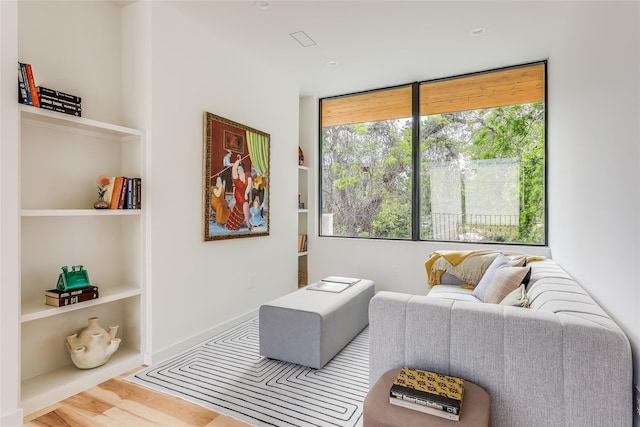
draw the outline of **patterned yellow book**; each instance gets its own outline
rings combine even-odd
[[[390,397],[393,398],[407,400],[455,414],[459,414],[464,393],[464,380],[460,378],[441,374],[424,370],[403,367],[391,386]]]

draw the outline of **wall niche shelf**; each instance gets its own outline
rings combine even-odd
[[[308,197],[309,193],[308,188],[309,176],[309,166],[298,165],[298,186],[299,202],[304,203],[304,208],[298,207],[298,238],[301,235],[305,235],[308,242],[308,204],[309,200]],[[308,262],[307,258],[308,252],[307,250],[301,251],[298,246],[298,287],[302,287],[308,285]]]
[[[142,131],[20,104],[20,262],[21,406],[25,414],[29,414],[143,364],[144,311],[142,306],[146,287],[145,201],[145,139]],[[66,349],[66,336],[86,327],[88,317],[98,317],[102,326],[119,325],[117,336],[123,342],[105,366],[81,371],[73,365]],[[44,291],[55,288],[61,266],[83,265],[88,273],[91,284],[99,287],[99,298],[63,307],[45,305]],[[93,210],[93,204],[97,198],[97,179],[99,175],[142,177],[142,209]]]

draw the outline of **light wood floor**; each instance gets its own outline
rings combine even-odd
[[[137,369],[100,384],[88,390],[73,396],[47,408],[25,417],[23,427],[154,427],[158,426],[175,427],[246,427],[250,425],[227,416],[164,394],[155,392],[122,379],[138,370]]]

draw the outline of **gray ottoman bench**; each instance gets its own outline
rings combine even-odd
[[[368,325],[368,310],[369,302],[374,295],[374,283],[370,280],[363,279],[338,293],[311,290],[303,288],[261,306],[259,310],[259,349],[262,356],[311,367],[317,369],[321,368],[330,360],[364,328]]]

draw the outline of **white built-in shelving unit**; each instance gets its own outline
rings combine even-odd
[[[303,235],[308,235],[308,201],[309,203],[308,197],[309,167],[302,165],[298,165],[298,187],[299,201],[304,203],[305,208],[298,208],[298,236]],[[298,250],[298,286],[301,287],[308,284],[308,263],[307,261],[308,251],[302,251]]]
[[[143,131],[20,105],[20,187],[21,207],[20,236],[21,405],[26,415],[143,364],[143,299],[146,286],[145,203],[145,140]],[[98,317],[101,326],[120,325],[116,336],[122,340],[120,347],[104,366],[81,371],[73,365],[66,348],[66,336],[86,327],[89,317]],[[61,266],[83,265],[87,271],[92,285],[98,286],[100,294],[98,299],[62,307],[45,306],[44,291],[55,288]],[[124,210],[94,210],[93,205],[97,198],[97,176],[104,175],[142,178],[142,209]]]

